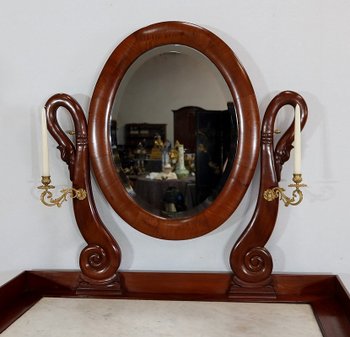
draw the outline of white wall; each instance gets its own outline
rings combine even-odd
[[[347,136],[350,121],[348,91],[350,87],[350,28],[348,21],[350,2],[344,0],[268,1],[201,0],[185,1],[144,0],[124,1],[91,0],[61,1],[34,0],[30,1],[9,0],[2,1],[0,27],[0,131],[1,145],[0,261],[0,270],[50,268],[78,268],[78,254],[84,245],[75,224],[71,204],[67,202],[61,209],[43,207],[39,201],[39,191],[35,188],[40,182],[39,110],[52,93],[63,92],[71,94],[87,109],[94,85],[106,59],[120,41],[135,30],[150,23],[168,20],[190,21],[210,29],[230,45],[244,65],[255,88],[259,105],[262,113],[271,99],[277,92],[287,89],[295,90],[303,95],[309,105],[310,117],[303,136],[303,169],[305,181],[308,185],[303,203],[295,208],[281,208],[276,229],[268,245],[275,261],[275,271],[349,273],[350,259],[348,214],[348,195],[350,188],[350,144]],[[136,232],[111,211],[97,191],[98,208],[111,231],[117,235],[124,254],[122,268],[134,270],[228,270],[228,254],[234,241],[249,220],[254,204],[253,192],[257,192],[258,176],[242,206],[222,227],[200,239],[172,242],[153,239]],[[68,173],[55,148],[56,144],[51,140],[51,173],[54,184],[61,186],[69,184]],[[282,186],[289,184],[292,164],[288,162],[283,173]],[[68,121],[62,117],[65,128],[69,128]]]

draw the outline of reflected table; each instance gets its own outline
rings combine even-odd
[[[150,179],[143,176],[134,176],[129,180],[133,181],[133,186],[134,190],[138,197],[149,204],[154,208],[158,210],[164,210],[164,199],[165,195],[169,189],[173,188],[180,192],[183,196],[185,205],[187,209],[189,209],[195,206],[196,197],[195,193],[196,193],[195,177],[189,177],[181,179],[166,179],[162,180],[156,179]]]

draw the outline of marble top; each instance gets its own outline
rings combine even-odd
[[[173,301],[134,300],[103,299],[44,298],[2,333],[4,337],[34,337],[68,337],[83,336],[154,337],[229,337],[233,336],[252,337],[322,337],[321,333],[310,306],[306,304],[256,303]]]

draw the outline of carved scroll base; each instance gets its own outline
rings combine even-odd
[[[236,249],[235,254],[232,254],[232,259],[235,259],[233,271],[235,273],[232,279],[230,288],[228,294],[229,298],[234,298],[238,299],[245,298],[261,297],[263,299],[271,299],[276,297],[271,276],[273,263],[271,255],[265,247],[255,247],[243,253],[244,241],[238,241],[235,247]],[[252,231],[254,232],[254,228],[247,227]]]
[[[243,261],[234,262],[235,266],[233,271],[238,273],[232,277],[230,288],[228,292],[228,298],[240,299],[259,298],[263,300],[267,300],[276,298],[276,296],[271,275],[272,273],[272,257],[266,248],[256,247],[242,255],[244,257]],[[238,252],[241,248],[238,241],[236,248]],[[243,275],[240,278],[239,275]],[[242,257],[238,254],[239,257]]]

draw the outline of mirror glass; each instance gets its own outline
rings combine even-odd
[[[154,214],[164,217],[186,217],[209,206],[219,194],[230,173],[236,152],[238,139],[237,118],[231,93],[223,77],[216,67],[205,55],[190,47],[177,44],[169,44],[154,48],[142,54],[129,67],[118,88],[112,109],[110,127],[110,142],[116,169],[127,192],[140,206]]]

